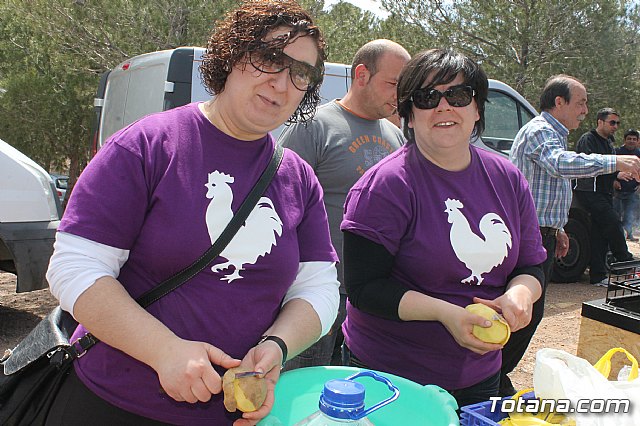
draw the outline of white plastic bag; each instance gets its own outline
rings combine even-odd
[[[577,407],[591,409],[591,413],[572,413],[577,426],[640,426],[640,379],[624,382],[610,381],[586,360],[560,350],[546,348],[537,351],[533,380],[536,397],[543,399],[561,399],[570,400],[573,410]],[[615,400],[629,400],[629,413],[613,412],[616,405]],[[604,355],[611,357],[615,352]]]

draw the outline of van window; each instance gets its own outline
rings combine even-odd
[[[108,95],[105,99],[104,105],[102,108],[102,117],[108,117],[108,119],[102,119],[101,122],[99,140],[104,141],[111,135],[125,126],[124,117],[128,89],[130,78],[130,73],[125,73],[116,71],[112,71],[108,80],[105,91]]]
[[[533,115],[512,97],[504,93],[490,90],[488,96],[488,101],[485,105],[485,130],[481,138],[485,144],[495,150],[508,154],[514,139],[517,133],[521,127],[533,118]]]
[[[136,102],[127,102],[125,106],[124,121],[124,125],[127,125],[150,113],[162,110],[163,106],[164,94],[164,90],[156,90],[157,87],[163,87],[167,74],[168,64],[163,62],[157,62],[150,59],[142,61],[129,69],[130,78],[127,97]]]
[[[201,48],[194,48],[194,58],[192,66],[191,83],[191,102],[202,101],[207,101],[211,99],[212,95],[208,93],[202,81],[201,75],[199,67],[202,62],[202,57],[205,53],[205,49]],[[199,84],[193,84],[197,82]]]

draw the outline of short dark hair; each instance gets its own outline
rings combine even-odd
[[[601,108],[597,113],[597,119],[596,123],[597,125],[597,121],[605,121],[609,115],[615,115],[619,116],[621,115],[617,113],[617,111],[612,108]]]
[[[200,66],[203,83],[209,93],[213,95],[219,94],[224,90],[228,76],[236,65],[240,63],[246,64],[246,58],[249,51],[270,32],[280,27],[292,28],[287,36],[277,40],[279,48],[283,48],[300,37],[310,36],[315,42],[318,52],[318,67],[322,68],[325,58],[325,43],[320,30],[314,23],[312,17],[293,0],[249,0],[226,14],[224,18],[218,22],[208,41],[207,48]],[[288,122],[305,121],[312,117],[320,100],[319,92],[320,82],[307,90],[300,104]]]
[[[579,80],[571,76],[563,74],[555,75],[549,78],[546,82],[540,97],[540,111],[549,111],[555,108],[555,101],[556,97],[560,96],[568,103],[571,99],[571,95],[570,91],[571,87],[577,83],[582,84]]]
[[[448,83],[454,80],[458,74],[462,74],[465,84],[471,86],[475,92],[474,96],[480,117],[475,124],[472,136],[481,136],[485,126],[485,105],[488,95],[488,79],[486,74],[478,64],[468,57],[456,51],[449,49],[430,49],[418,53],[405,65],[398,79],[397,91],[398,107],[398,112],[403,121],[403,132],[409,143],[415,142],[413,130],[408,127],[409,121],[413,118],[412,105],[412,94],[423,86],[428,77],[433,77],[428,82],[428,88]]]
[[[380,40],[375,40],[365,44],[358,49],[353,59],[350,74],[353,81],[355,78],[356,67],[361,64],[365,66],[369,72],[371,76],[375,75],[378,71],[377,64],[380,57],[389,50],[389,46]]]
[[[628,129],[624,134],[624,139],[625,139],[629,136],[634,136],[638,138],[640,138],[640,132],[639,132],[635,129],[631,128],[633,129]]]

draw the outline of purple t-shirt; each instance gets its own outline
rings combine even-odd
[[[275,144],[270,135],[255,141],[241,141],[225,135],[206,119],[194,103],[186,106],[146,117],[115,134],[85,169],[75,188],[59,230],[115,247],[130,250],[129,258],[117,278],[134,298],[191,264],[215,241],[271,159]],[[205,269],[182,286],[150,306],[147,310],[184,339],[208,342],[234,357],[242,359],[278,315],[283,297],[295,278],[300,261],[336,261],[337,257],[331,244],[321,188],[312,169],[292,151],[286,150],[277,174],[254,210],[227,248]],[[165,422],[198,425],[228,425],[242,413],[228,414],[222,404],[222,395],[214,395],[210,402],[193,404],[178,402],[161,392],[157,374],[148,366],[100,342],[74,364],[80,379],[101,398],[125,410]],[[86,332],[81,326],[74,335]]]
[[[471,303],[474,296],[492,300],[505,292],[507,276],[517,267],[536,265],[545,260],[546,254],[542,244],[534,207],[526,179],[508,160],[471,146],[471,164],[464,171],[452,172],[439,168],[421,155],[414,142],[395,152],[368,171],[350,191],[345,207],[345,216],[341,228],[383,245],[395,258],[391,276],[411,289],[463,307]],[[422,384],[435,384],[449,390],[461,389],[477,383],[496,373],[501,366],[501,351],[496,351],[480,356],[458,345],[442,323],[435,321],[393,321],[365,313],[347,304],[347,321],[343,325],[346,342],[355,355],[371,368],[402,376]]]

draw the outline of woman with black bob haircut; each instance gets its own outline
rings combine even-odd
[[[253,0],[228,13],[217,25],[210,39],[201,69],[204,82],[214,98],[145,117],[113,135],[80,176],[58,231],[47,277],[53,293],[80,324],[73,339],[90,332],[101,341],[75,362],[47,418],[47,425],[148,425],[171,424],[206,425],[254,425],[267,415],[274,403],[274,390],[282,364],[328,332],[336,317],[339,299],[335,264],[337,257],[331,243],[321,188],[311,167],[290,151],[285,149],[279,168],[249,216],[220,255],[189,280],[144,309],[133,300],[197,260],[216,241],[275,155],[276,144],[270,132],[288,120],[298,121],[310,118],[319,99],[318,90],[323,75],[324,41],[311,16],[292,0]],[[221,376],[234,366],[266,378],[266,400],[252,412],[227,411],[223,403]]]
[[[403,132],[409,144],[415,142],[413,131],[407,124],[412,117],[412,95],[414,91],[422,87],[428,76],[433,75],[430,79],[430,87],[451,82],[459,74],[463,74],[464,84],[470,86],[474,92],[474,97],[480,118],[476,121],[472,137],[480,137],[485,127],[485,105],[488,95],[488,79],[483,69],[471,59],[452,50],[433,49],[421,52],[415,56],[411,63],[407,65],[406,78],[398,82],[398,114],[404,119]],[[415,68],[415,72],[409,72],[408,66]]]
[[[480,136],[484,127],[484,105],[487,99],[488,81],[482,69],[468,57],[452,50],[434,49],[416,54],[400,73],[398,84],[398,110],[409,143],[367,171],[348,194],[343,222],[345,283],[348,292],[347,319],[343,327],[345,338],[343,360],[350,365],[389,372],[423,384],[436,384],[450,392],[461,406],[483,401],[498,394],[503,341],[499,343],[486,343],[472,333],[474,326],[488,327],[492,322],[463,308],[473,303],[482,303],[502,314],[513,332],[529,324],[533,302],[541,295],[542,271],[540,265],[546,257],[541,241],[535,210],[526,179],[508,160],[471,145],[470,138]]]

